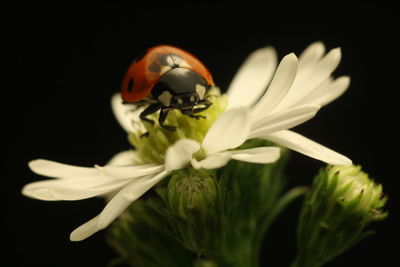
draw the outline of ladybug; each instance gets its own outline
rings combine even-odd
[[[140,115],[141,119],[150,123],[154,124],[154,121],[145,117],[160,110],[158,121],[160,126],[169,131],[175,131],[176,127],[164,124],[169,111],[173,109],[178,109],[183,114],[191,117],[197,119],[206,117],[195,114],[205,110],[211,106],[212,102],[207,98],[209,90],[214,84],[211,74],[203,64],[195,57],[189,53],[181,49],[167,45],[159,45],[148,49],[138,56],[129,67],[122,81],[121,92],[123,103],[147,103],[148,105]]]

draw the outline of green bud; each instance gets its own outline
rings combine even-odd
[[[206,259],[214,260],[213,256],[220,246],[222,240],[224,240],[225,219],[224,208],[225,199],[224,190],[219,179],[218,180],[215,171],[207,170],[198,170],[191,168],[187,168],[175,172],[169,181],[163,198],[166,204],[166,214],[168,215],[173,234],[185,248]]]
[[[218,267],[218,265],[214,262],[207,260],[201,260],[197,262],[194,265],[194,267]]]
[[[293,267],[316,267],[322,265],[350,248],[362,239],[372,233],[364,230],[371,222],[383,219],[388,215],[383,210],[387,198],[383,196],[381,185],[376,183],[368,177],[368,175],[362,171],[360,166],[328,166],[317,175],[314,180],[312,190],[308,193],[304,202],[298,226],[297,237],[298,235],[298,255]]]
[[[382,213],[381,210],[385,205],[387,198],[383,197],[382,186],[383,185],[375,183],[372,179],[369,178],[368,174],[362,171],[360,166],[334,166],[329,169],[327,175],[329,184],[333,184],[337,183],[334,194],[335,200],[344,207],[351,206],[354,212],[359,212],[365,221],[364,223],[367,222],[380,219],[386,216],[386,213]]]
[[[216,178],[213,172],[202,170],[191,169],[187,169],[178,171],[171,177],[167,187],[167,200],[170,211],[184,219],[190,219],[193,213],[199,214],[201,218],[207,218],[210,210],[214,205],[217,195],[217,185]]]

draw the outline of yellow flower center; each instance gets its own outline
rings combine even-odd
[[[200,143],[202,142],[208,130],[218,117],[225,110],[227,102],[227,97],[221,94],[218,88],[214,87],[209,92],[209,100],[213,103],[210,107],[204,111],[196,114],[206,117],[197,119],[184,115],[178,110],[172,110],[170,111],[164,124],[174,126],[176,127],[176,131],[169,131],[164,129],[157,123],[159,114],[159,111],[146,117],[154,121],[155,121],[154,125],[145,121],[135,122],[143,124],[145,131],[138,131],[134,133],[129,133],[128,138],[131,145],[135,147],[142,164],[154,163],[159,164],[164,164],[165,154],[168,147],[172,145],[178,140],[182,138],[187,138],[192,139]],[[149,133],[145,136],[141,136],[147,132]]]

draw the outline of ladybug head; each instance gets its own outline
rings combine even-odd
[[[173,96],[170,105],[173,108],[181,110],[183,114],[185,114],[191,110],[192,110],[194,106],[199,104],[200,100],[200,99],[197,93],[189,93],[189,94]]]
[[[194,106],[199,104],[205,97],[207,89],[209,86],[204,78],[192,70],[184,68],[174,68],[163,75],[153,89],[152,94],[163,106],[170,107],[181,110],[185,114],[194,108]]]

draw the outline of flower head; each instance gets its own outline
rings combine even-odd
[[[275,50],[271,47],[262,48],[252,53],[243,64],[232,82],[226,94],[221,96],[217,87],[208,92],[214,105],[200,114],[206,119],[195,120],[175,111],[169,113],[167,122],[177,126],[177,132],[168,132],[158,126],[141,121],[139,117],[140,108],[131,112],[132,106],[122,104],[118,93],[112,97],[112,106],[117,119],[128,134],[129,141],[137,149],[119,153],[106,166],[90,168],[72,166],[45,160],[33,160],[29,165],[32,170],[39,174],[57,179],[32,183],[25,186],[22,192],[27,196],[48,201],[59,200],[76,200],[105,195],[113,195],[103,211],[97,216],[71,233],[71,240],[81,240],[106,227],[134,201],[173,171],[190,166],[197,169],[213,169],[222,167],[231,159],[255,163],[270,163],[276,161],[281,153],[279,147],[260,147],[245,149],[239,149],[246,140],[257,138],[268,140],[322,161],[332,164],[341,165],[351,164],[350,159],[287,129],[298,125],[312,118],[321,106],[330,102],[342,94],[349,85],[349,77],[332,78],[331,74],[339,63],[341,55],[340,49],[334,49],[325,55],[323,43],[314,43],[307,48],[298,59],[293,53],[283,58],[278,67]],[[148,137],[141,137],[146,132],[150,132]]]
[[[320,171],[320,173],[314,178],[313,187],[307,195],[305,199],[299,221],[297,234],[298,238],[298,249],[297,266],[321,266],[326,262],[332,259],[350,248],[362,239],[372,233],[364,229],[372,222],[383,219],[387,217],[387,213],[383,211],[387,199],[382,192],[382,186],[376,183],[368,177],[368,174],[362,171],[360,166],[328,166]]]
[[[112,105],[114,113],[121,124],[128,134],[128,140],[136,150],[141,164],[148,163],[156,163],[160,164],[164,163],[167,149],[181,139],[187,139],[194,140],[198,142],[202,141],[211,125],[215,122],[219,115],[225,111],[227,104],[227,96],[221,94],[218,88],[214,86],[209,93],[209,98],[213,105],[201,113],[204,118],[194,119],[188,116],[184,115],[178,110],[171,110],[166,120],[166,125],[177,125],[176,131],[166,131],[158,124],[150,124],[140,119],[139,115],[143,111],[144,107],[142,107],[132,110],[136,106],[122,104],[120,94],[115,94],[112,99]],[[147,117],[156,121],[158,114],[154,113]]]
[[[369,178],[368,174],[362,171],[360,166],[349,165],[351,166],[333,166],[327,170],[327,185],[337,185],[333,192],[335,200],[343,206],[356,204],[354,206],[355,211],[365,212],[368,217],[372,217],[375,218],[380,216],[377,215],[382,215],[380,211],[385,204],[387,199],[383,197],[382,186],[383,185],[375,183],[372,179]]]

